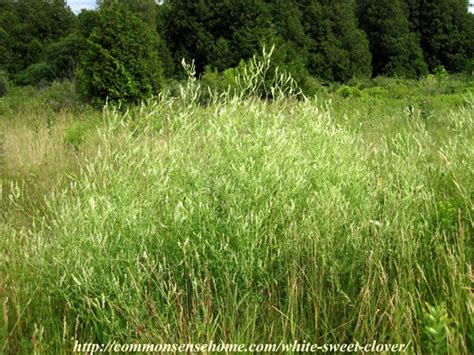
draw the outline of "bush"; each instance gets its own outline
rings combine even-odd
[[[47,61],[50,66],[54,76],[54,79],[73,79],[80,55],[84,50],[84,39],[76,34],[71,34],[68,36],[63,38],[59,41],[54,43],[47,47],[46,52]]]
[[[343,85],[342,87],[337,90],[337,94],[345,98],[352,97],[361,97],[363,92],[356,87],[354,87]]]
[[[53,69],[48,63],[44,62],[40,62],[34,64],[30,66],[19,75],[17,80],[20,85],[25,85],[44,86],[48,84],[49,82],[53,80],[54,76]]]
[[[100,105],[104,104],[107,100],[114,102],[136,103],[158,92],[162,79],[162,68],[158,54],[158,38],[144,22],[117,1],[113,1],[103,4],[100,8],[96,26],[89,38],[83,61],[80,66],[77,78],[77,89],[80,96],[84,99]]]
[[[45,98],[49,107],[50,107],[57,112],[63,110],[73,110],[76,106],[77,103],[74,83],[70,81],[66,81],[62,82],[55,81],[51,86],[45,93]]]
[[[267,99],[276,99],[286,97],[300,97],[303,93],[300,85],[293,77],[290,72],[278,66],[273,63],[273,55],[275,47],[273,46],[268,52],[264,46],[262,54],[258,56],[254,55],[250,60],[244,61],[242,60],[237,67],[228,69],[220,73],[208,67],[201,78],[200,84],[205,90],[200,90],[199,95],[200,100],[205,102],[210,100],[210,96],[220,95],[226,93],[231,96],[237,96],[241,98],[249,97]]]
[[[231,94],[236,94],[238,90],[237,86],[237,82],[238,68],[229,68],[222,72],[219,72],[216,70],[208,67],[202,75],[201,78],[201,84],[203,88],[202,92],[205,96],[205,99],[211,93],[220,95],[228,92]]]

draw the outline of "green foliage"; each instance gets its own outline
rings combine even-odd
[[[403,10],[401,0],[359,0],[359,19],[361,26],[368,35],[370,46],[370,50],[372,54],[373,70],[374,75],[383,75],[413,78],[419,77],[427,72],[427,68],[423,58],[423,54],[416,34],[410,31],[410,26],[407,15]]]
[[[270,34],[262,41],[264,47],[273,49],[271,56],[268,71],[273,72],[277,71],[289,73],[298,84],[302,88],[310,89],[308,84],[310,75],[305,66],[305,58],[302,54],[301,49],[297,47],[296,43],[291,41],[285,41],[280,35]],[[261,56],[258,57],[263,60]]]
[[[307,35],[310,40],[308,48],[308,70],[312,74],[329,81],[346,81],[354,77],[368,77],[371,73],[371,57],[366,36],[357,26],[357,21],[355,13],[355,1],[338,0],[329,2],[319,1],[321,2],[302,1],[303,21],[305,25]]]
[[[108,100],[112,102],[120,101],[127,103],[137,102],[157,93],[160,87],[162,79],[162,68],[157,51],[158,45],[158,39],[147,25],[118,1],[112,1],[104,3],[100,8],[96,25],[87,41],[87,49],[84,53],[77,77],[77,88],[80,96],[96,104],[103,104]]]
[[[236,79],[237,75],[237,68],[229,68],[222,72],[218,72],[216,69],[212,69],[208,67],[201,76],[200,80],[203,90],[207,90],[216,94],[223,94],[228,92],[235,93],[237,89]]]
[[[426,339],[424,346],[426,353],[443,355],[444,354],[448,354],[448,331],[449,319],[446,310],[445,304],[441,304],[436,306],[433,306],[427,303],[424,315],[424,332]]]
[[[72,124],[66,131],[64,136],[64,140],[66,144],[70,146],[75,150],[79,150],[81,145],[83,144],[86,139],[87,135],[94,126],[92,122],[86,121],[77,121]]]
[[[2,71],[0,71],[0,97],[7,95],[9,88],[9,81],[8,77],[6,73]]]
[[[291,97],[296,98],[302,94],[301,89],[296,81],[290,73],[279,67],[272,65],[272,59],[275,48],[274,46],[267,50],[264,46],[262,56],[255,56],[246,62],[242,61],[236,69],[234,74],[237,90],[237,95],[242,98],[251,97],[257,97],[267,99],[279,99]]]
[[[98,24],[99,20],[99,15],[97,11],[83,9],[77,16],[77,31],[83,38],[88,39],[94,29]]]
[[[102,69],[83,66],[78,80],[81,96],[102,105],[106,97],[133,102],[157,92],[161,75],[179,80],[186,79],[178,64],[184,57],[187,62],[194,61],[197,75],[214,70],[220,73],[258,55],[262,47],[275,46],[272,70],[278,68],[291,74],[305,93],[311,96],[321,90],[318,81],[346,83],[352,79],[383,75],[394,77],[419,78],[441,65],[450,73],[462,71],[471,73],[474,62],[474,16],[467,14],[465,0],[440,0],[427,4],[420,0],[314,0],[245,0],[227,1],[215,0],[203,1],[169,0],[158,2],[154,0],[98,0],[100,8],[120,7],[135,18],[123,20],[118,12],[106,20],[119,33],[128,26],[129,35],[110,35],[106,42],[94,43],[94,37],[104,29],[104,11],[83,10],[76,18],[67,6],[65,0],[22,0],[0,2],[0,66],[16,83],[35,84],[75,78],[77,65],[83,60],[89,63],[103,62]],[[123,48],[116,48],[122,39],[127,46],[135,43],[142,48],[138,60],[115,60],[124,53]],[[137,23],[138,18],[142,24],[132,30],[131,22]],[[94,70],[101,71],[102,75],[91,75]],[[108,81],[102,77],[106,71],[110,77]],[[93,44],[87,45],[87,39],[92,39]]]
[[[2,1],[0,5],[0,55],[0,65],[11,74],[15,75],[20,73],[32,65],[44,60],[44,50],[48,44],[56,41],[72,32],[75,25],[75,17],[64,0],[22,0],[20,1]]]
[[[431,100],[426,98],[421,100],[419,104],[420,117],[425,119],[429,119],[433,117],[433,105]]]
[[[173,0],[166,3],[159,13],[159,26],[167,43],[175,58],[175,62],[180,62],[184,57],[188,62],[194,59],[198,75],[200,75],[208,65],[220,71],[237,66],[241,60],[246,60],[250,58],[261,49],[261,41],[269,32],[271,17],[268,8],[263,0],[256,0],[224,1],[216,0],[200,2],[181,0]]]
[[[352,97],[358,97],[362,96],[362,91],[355,87],[344,85],[337,90],[337,94],[338,94],[345,98]]]
[[[444,67],[445,66],[440,65],[434,69],[433,73],[439,82],[445,82],[449,80],[449,74]]]
[[[42,49],[38,51],[45,60],[39,62],[31,61],[36,63],[31,65],[16,76],[17,83],[21,85],[27,85],[44,86],[56,80],[72,80],[75,75],[75,71],[78,60],[85,47],[85,43],[83,39],[75,33],[73,33],[47,46],[45,50]]]
[[[54,74],[53,67],[49,63],[45,62],[40,62],[33,64],[17,76],[17,82],[21,85],[25,85],[44,86],[54,79]]]
[[[249,98],[278,99],[292,97],[296,98],[301,97],[303,93],[298,83],[289,72],[282,68],[273,64],[273,58],[275,47],[273,46],[269,51],[264,47],[261,55],[255,56],[251,59],[247,61],[241,61],[237,67],[228,69],[220,73],[216,70],[209,68],[204,72],[199,83],[203,88],[199,93],[200,100],[207,102],[213,99],[218,101],[221,97],[226,99],[235,98]],[[194,73],[187,71],[193,77]]]
[[[48,46],[45,51],[46,56],[46,60],[50,67],[53,73],[54,79],[59,80],[67,79],[71,80],[74,78],[77,65],[81,56],[85,49],[85,42],[83,38],[76,33],[73,33],[63,38],[57,42],[55,42]]]
[[[137,15],[140,19],[150,26],[154,31],[155,27],[156,29],[157,5],[155,0],[121,0],[120,3],[128,8],[132,12]],[[107,5],[105,4],[113,2],[116,0],[97,0],[97,4],[100,6]]]
[[[440,0],[428,2],[417,0],[404,0],[408,2],[410,14],[413,30],[416,31],[421,40],[421,44],[428,67],[432,71],[436,69],[439,65],[443,65],[449,72],[469,71],[470,62],[474,56],[474,16],[467,13],[467,5],[465,0]]]
[[[76,110],[78,107],[78,102],[75,90],[75,86],[73,81],[54,81],[50,87],[44,93],[43,99],[46,103],[54,112],[67,111],[67,110],[72,111]]]
[[[0,116],[6,120],[16,121],[21,118],[30,117],[34,122],[28,123],[33,126],[37,125],[36,119],[42,123],[51,120],[55,121],[57,116],[61,119],[66,116],[73,116],[76,118],[84,113],[84,119],[97,116],[98,112],[94,112],[92,107],[85,105],[79,101],[76,95],[74,81],[69,81],[55,81],[43,87],[11,85],[7,96],[2,100],[0,100]]]
[[[299,55],[300,59],[306,60],[307,54],[307,47],[310,40],[306,34],[303,17],[304,9],[301,9],[298,5],[298,1],[290,0],[277,0],[270,3],[272,15],[273,23],[275,26],[275,30],[284,40],[298,48],[300,51]]]
[[[206,88],[196,79],[192,64],[185,65],[190,78],[176,98],[161,95],[123,112],[109,105],[92,115],[103,117],[97,130],[86,127],[90,113],[68,116],[64,126],[34,129],[32,123],[46,118],[44,92],[20,87],[0,101],[1,123],[12,154],[6,161],[5,208],[2,212],[0,248],[7,251],[0,264],[6,282],[2,290],[4,315],[0,335],[4,353],[68,353],[79,335],[91,342],[106,343],[112,338],[122,343],[145,343],[151,338],[160,343],[206,342],[217,339],[227,343],[290,343],[298,338],[315,343],[337,343],[344,339],[381,339],[387,343],[410,343],[409,354],[471,354],[474,312],[471,284],[474,247],[472,224],[471,171],[466,163],[471,159],[474,124],[470,79],[451,75],[439,85],[457,88],[452,96],[432,91],[432,120],[423,120],[416,114],[408,119],[406,105],[426,95],[424,82],[379,77],[374,81],[355,79],[346,84],[365,93],[378,87],[385,96],[375,97],[365,94],[345,100],[331,86],[322,98],[298,100],[292,98],[264,101],[252,95],[212,101],[206,106],[195,100]],[[259,63],[246,62],[229,73],[260,89],[266,80]],[[63,167],[51,179],[50,170],[62,156],[76,168]],[[35,137],[34,145],[23,144],[27,137]],[[64,113],[52,116],[60,121]]]

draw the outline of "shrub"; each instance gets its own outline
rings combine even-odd
[[[46,91],[45,96],[48,106],[52,108],[56,112],[63,110],[71,110],[75,108],[77,103],[74,82],[69,81],[60,82],[56,81],[52,83],[50,88]]]
[[[313,97],[322,94],[327,94],[328,90],[322,83],[320,80],[315,77],[311,76],[308,74],[308,75],[303,77],[299,80],[297,80],[299,84],[304,95],[308,97]]]
[[[420,116],[421,117],[424,119],[429,119],[433,117],[433,104],[431,100],[424,98],[422,98],[419,104]]]
[[[80,55],[84,50],[84,39],[76,34],[71,34],[68,36],[63,38],[59,41],[52,44],[46,48],[46,53],[47,61],[53,71],[54,79],[73,79],[75,71]]]
[[[201,78],[199,85],[205,88],[197,93],[201,102],[206,102],[217,95],[223,94],[243,98],[249,97],[267,99],[277,99],[285,97],[300,97],[303,93],[301,87],[289,71],[273,64],[273,56],[275,47],[273,46],[268,52],[264,47],[261,55],[255,55],[248,61],[241,61],[237,67],[228,69],[222,72],[207,68]],[[195,72],[189,72],[185,63],[183,63],[188,76],[194,77]]]
[[[227,90],[231,86],[235,86],[235,82],[232,78],[229,83],[229,81],[225,79],[224,73],[229,73],[233,71],[233,69],[228,69],[224,72],[220,73],[217,70],[207,67],[201,77],[201,83],[204,88],[208,88],[212,90],[215,90],[219,92],[223,92]]]
[[[44,62],[40,62],[31,65],[19,75],[17,80],[20,85],[26,85],[43,86],[53,80],[54,76],[53,69],[48,63]]]
[[[201,77],[202,93],[204,101],[209,100],[211,94],[216,95],[220,95],[226,93],[233,95],[238,92],[237,79],[239,68],[231,68],[227,69],[222,72],[219,72],[216,70],[208,67],[202,75]]]
[[[356,87],[354,87],[343,85],[342,87],[337,90],[337,94],[345,98],[352,97],[361,97],[363,92]]]
[[[101,6],[96,26],[87,42],[87,48],[77,76],[77,89],[80,96],[84,99],[100,105],[104,104],[107,100],[115,102],[135,103],[158,92],[162,78],[162,68],[158,54],[158,38],[144,22],[117,1],[110,1]]]
[[[466,72],[467,74],[472,76],[473,74],[474,76],[474,59],[472,59],[468,61],[466,67]]]
[[[444,67],[445,66],[439,65],[441,66],[436,67],[433,73],[438,81],[439,82],[444,82],[448,80],[449,78],[449,74]]]

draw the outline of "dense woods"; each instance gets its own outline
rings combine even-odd
[[[183,58],[195,61],[197,74],[233,68],[261,51],[262,47],[276,45],[274,63],[288,71],[301,83],[309,76],[326,81],[344,82],[353,78],[365,78],[379,75],[414,78],[443,67],[450,72],[472,71],[474,54],[474,16],[468,13],[466,0],[441,0],[433,1],[411,0],[275,0],[203,1],[167,0],[159,4],[152,0],[117,1],[113,0],[98,0],[98,11],[84,10],[75,17],[65,0],[21,0],[0,2],[0,69],[8,73],[9,79],[18,84],[44,84],[54,80],[73,79],[78,73],[80,95],[86,99],[101,102],[106,98],[136,101],[159,90],[164,78],[181,78],[183,73],[180,63]],[[109,82],[114,82],[114,88],[109,87]]]

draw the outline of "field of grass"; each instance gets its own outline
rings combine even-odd
[[[232,98],[224,95],[205,105],[199,103],[199,90],[192,81],[177,97],[162,96],[127,110],[106,106],[102,112],[70,102],[71,84],[64,83],[42,91],[19,87],[0,100],[0,122],[3,143],[0,258],[0,353],[23,354],[71,353],[75,338],[81,342],[202,343],[210,341],[242,344],[305,341],[316,343],[348,343],[359,342],[412,343],[410,352],[422,354],[466,354],[474,352],[474,235],[473,231],[474,83],[469,79],[431,76],[415,83],[387,78],[340,88],[322,88],[317,98],[299,99],[290,97],[264,101],[249,97]]]

